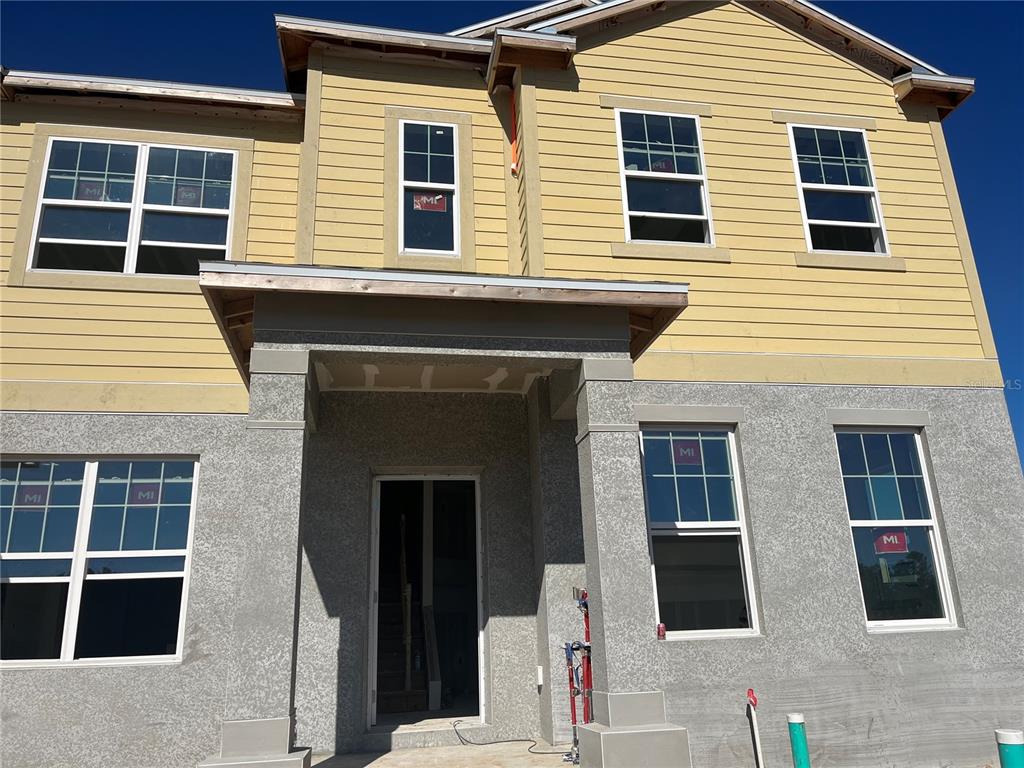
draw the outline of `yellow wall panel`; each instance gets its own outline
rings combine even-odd
[[[134,410],[224,412],[245,411],[246,390],[201,293],[160,293],[68,288],[40,288],[8,285],[5,274],[0,284],[0,348],[3,408],[66,410],[107,410],[130,406]],[[294,262],[300,129],[296,121],[249,121],[233,117],[196,117],[128,109],[21,103],[4,103],[4,119],[0,130],[0,241],[8,258],[17,226],[31,226],[31,217],[19,216],[23,204],[35,209],[36,200],[23,200],[36,122],[119,128],[129,140],[134,130],[230,136],[252,139],[251,193],[247,217],[246,259],[258,261]],[[4,258],[1,265],[6,273],[10,259]]]

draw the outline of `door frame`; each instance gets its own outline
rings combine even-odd
[[[485,665],[483,551],[480,475],[455,472],[448,474],[442,472],[427,474],[386,474],[374,475],[372,479],[370,542],[370,566],[368,598],[369,610],[368,638],[366,658],[367,662],[367,682],[365,696],[367,730],[376,725],[378,614],[380,495],[382,482],[399,481],[416,481],[461,480],[474,482],[474,504],[476,555],[478,689],[478,720],[481,724],[486,722],[486,680]]]

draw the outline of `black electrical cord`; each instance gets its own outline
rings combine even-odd
[[[456,735],[462,745],[481,746],[486,746],[509,743],[529,743],[528,752],[539,755],[565,755],[566,751],[539,751],[535,749],[538,745],[537,739],[515,739],[499,740],[484,742],[475,742],[470,740],[465,737],[458,731],[457,726],[464,721],[456,720],[451,723]]]

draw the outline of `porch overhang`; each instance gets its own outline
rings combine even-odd
[[[634,361],[679,315],[687,305],[688,283],[566,279],[391,270],[259,264],[240,262],[202,262],[200,266],[199,285],[241,374],[248,382],[250,353],[255,342],[254,323],[257,294],[276,293],[417,299],[437,299],[473,302],[496,302],[584,307],[614,307],[626,310],[629,327],[629,354]]]

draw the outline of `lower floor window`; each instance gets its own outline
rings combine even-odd
[[[651,557],[659,622],[670,632],[756,632],[752,584],[737,469],[733,432],[719,429],[674,428],[670,429],[644,428],[641,439]]]
[[[119,459],[91,461],[75,460],[3,461],[0,479],[0,657],[4,661],[100,659],[174,656],[180,652],[185,583],[189,565],[196,463],[185,460]]]
[[[913,431],[869,430],[837,431],[836,436],[856,560],[868,625],[878,627],[941,623],[952,624],[952,603],[937,530],[934,509],[928,486],[920,434]]]

